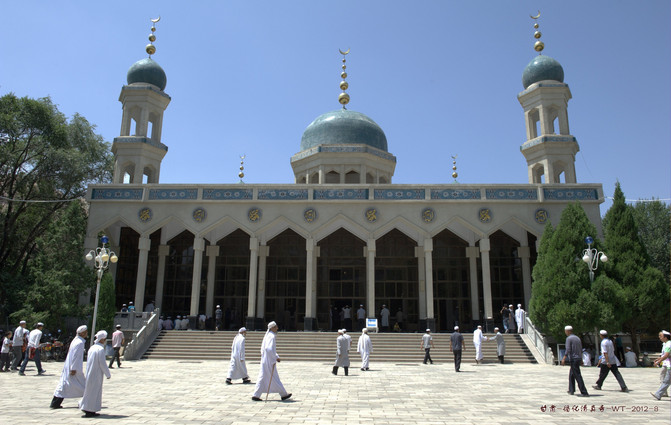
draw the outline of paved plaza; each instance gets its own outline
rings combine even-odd
[[[13,373],[0,373],[0,422],[8,424],[46,423],[133,424],[394,424],[539,424],[596,423],[615,424],[635,421],[648,424],[668,424],[671,418],[671,404],[668,397],[656,402],[648,392],[657,390],[659,369],[650,368],[620,369],[631,392],[622,394],[613,376],[607,378],[601,391],[591,389],[598,375],[597,368],[582,368],[592,398],[580,398],[566,394],[568,367],[525,364],[462,364],[462,373],[455,373],[452,363],[428,365],[420,364],[423,352],[418,349],[418,363],[376,363],[373,354],[370,372],[361,372],[354,361],[348,377],[331,375],[331,363],[282,361],[278,366],[279,374],[287,390],[293,394],[291,401],[281,402],[278,394],[271,394],[267,402],[253,402],[250,395],[255,385],[224,385],[229,362],[218,361],[143,360],[123,363],[122,369],[112,369],[112,378],[104,382],[102,416],[86,420],[76,407],[77,399],[65,399],[62,409],[53,411],[48,407],[64,363],[45,362],[46,376],[37,376],[34,364],[27,368],[25,378]],[[259,364],[253,361],[248,367],[252,381],[256,381]]]

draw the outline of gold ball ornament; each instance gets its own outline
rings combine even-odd
[[[156,31],[156,27],[153,25],[152,24],[151,31],[154,32]]]
[[[452,177],[456,179],[458,177],[458,173],[457,172],[453,172],[452,175]]]
[[[146,47],[146,51],[149,55],[153,55],[156,51],[156,49],[154,45],[150,44],[149,43]]]
[[[338,100],[340,104],[345,105],[349,103],[350,97],[348,94],[344,92],[339,95]]]
[[[541,41],[537,41],[534,45],[534,47],[535,51],[540,52],[544,49],[544,43]]]
[[[347,90],[348,88],[348,83],[344,80],[340,82],[340,89],[343,90]]]
[[[541,38],[542,34],[540,31],[535,31],[534,36],[534,38],[539,39]]]
[[[156,37],[152,32],[148,37],[149,41],[153,43],[156,39]]]
[[[341,67],[343,70],[343,71],[347,68],[346,65],[342,65]]]
[[[241,172],[238,174],[239,178],[243,178],[244,177],[244,173],[242,172]]]
[[[534,23],[534,26],[532,26],[536,29],[539,28],[539,24],[538,23]]]
[[[346,72],[342,72],[341,74],[341,78],[345,79],[346,77],[347,79],[347,74]]]

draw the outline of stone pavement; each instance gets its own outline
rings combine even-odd
[[[453,363],[421,365],[422,352],[418,350],[418,363],[376,363],[373,352],[370,372],[358,370],[359,362],[353,362],[349,377],[331,375],[331,365],[319,362],[282,362],[278,364],[279,374],[287,390],[293,393],[291,401],[281,402],[278,394],[271,394],[267,402],[252,402],[250,395],[254,386],[241,384],[225,385],[228,361],[143,360],[123,363],[121,369],[112,369],[112,379],[104,381],[102,416],[91,419],[82,418],[82,412],[76,409],[77,399],[66,399],[61,410],[48,409],[63,363],[43,363],[48,375],[38,377],[32,363],[23,378],[14,373],[0,373],[0,423],[7,424],[49,423],[128,424],[377,424],[539,424],[593,423],[612,424],[632,422],[651,424],[668,424],[671,419],[671,403],[667,397],[658,402],[648,393],[657,389],[659,369],[620,369],[631,393],[621,393],[614,377],[607,377],[601,392],[591,388],[598,375],[597,368],[582,368],[591,397],[581,398],[566,394],[569,368],[542,365],[486,363],[482,365],[463,364],[461,373],[455,373]],[[252,362],[248,367],[252,381],[256,381],[259,364]]]

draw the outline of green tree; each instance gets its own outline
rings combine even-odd
[[[79,287],[81,282],[63,281],[83,278],[75,264],[68,266],[60,265],[56,273],[50,276],[49,269],[54,261],[82,263],[82,250],[74,254],[55,253],[56,260],[48,260],[47,253],[55,247],[49,245],[55,237],[63,242],[63,236],[52,237],[47,234],[57,230],[56,223],[70,219],[77,221],[72,214],[63,213],[73,203],[84,197],[88,184],[110,181],[112,166],[112,157],[108,144],[94,132],[95,127],[77,113],[69,121],[48,98],[38,99],[20,98],[8,93],[0,98],[0,303],[3,315],[21,310],[30,317],[47,320],[71,309],[63,308],[62,299],[69,290],[58,285]],[[41,295],[34,290],[42,287],[50,288]],[[70,226],[70,231],[86,232],[84,227],[75,229]],[[76,303],[77,299],[73,297],[70,303]]]
[[[636,202],[633,206],[633,211],[634,217],[639,233],[642,242],[650,259],[650,264],[662,272],[667,283],[671,281],[671,207],[657,199],[652,201],[642,201]]]
[[[580,258],[580,253],[585,247],[585,236],[597,236],[596,228],[588,219],[580,203],[568,204],[562,213],[557,227],[553,229],[551,225],[547,225],[540,242],[538,257],[533,273],[532,297],[530,301],[530,317],[537,327],[561,342],[565,339],[564,326],[570,324],[576,333],[582,333],[593,330],[594,323],[600,320],[601,309],[600,302],[592,290],[587,267]]]
[[[116,307],[115,288],[111,273],[107,270],[103,275],[101,282],[99,299],[98,312],[96,323],[96,332],[100,330],[106,330],[110,336],[114,328],[114,318],[116,311]]]
[[[613,204],[604,217],[605,250],[609,258],[609,262],[604,267],[607,275],[620,285],[627,304],[616,312],[622,325],[622,329],[631,334],[634,341],[634,350],[638,355],[639,349],[637,335],[639,330],[644,330],[658,322],[661,317],[665,317],[669,310],[669,287],[661,271],[651,266],[647,252],[641,241],[638,228],[634,219],[633,207],[626,204],[624,195],[618,181],[615,188]]]

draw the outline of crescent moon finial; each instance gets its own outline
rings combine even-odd
[[[348,84],[346,80],[347,76],[346,68],[346,56],[350,51],[349,47],[344,53],[340,48],[339,51],[343,56],[341,70],[342,68],[341,76],[342,80],[340,83],[340,88],[342,91],[338,98],[339,103],[342,105],[343,109],[346,109],[346,105],[349,103],[350,97],[346,91],[348,88]]]
[[[153,43],[156,39],[156,37],[154,33],[156,30],[155,24],[160,21],[160,14],[159,17],[154,19],[149,19],[152,23],[151,32],[149,36],[148,37],[150,43],[147,45],[145,49],[151,59],[151,55],[152,55],[156,52],[156,48],[153,44]]]
[[[530,15],[531,18],[535,20],[538,19],[541,15],[541,13],[539,9],[538,12],[537,16]]]
[[[344,53],[340,48],[339,51],[342,55],[347,55],[350,51],[349,47]]]
[[[161,18],[159,14],[159,17],[154,19],[151,19],[152,24],[153,23],[156,23],[160,21]]]

